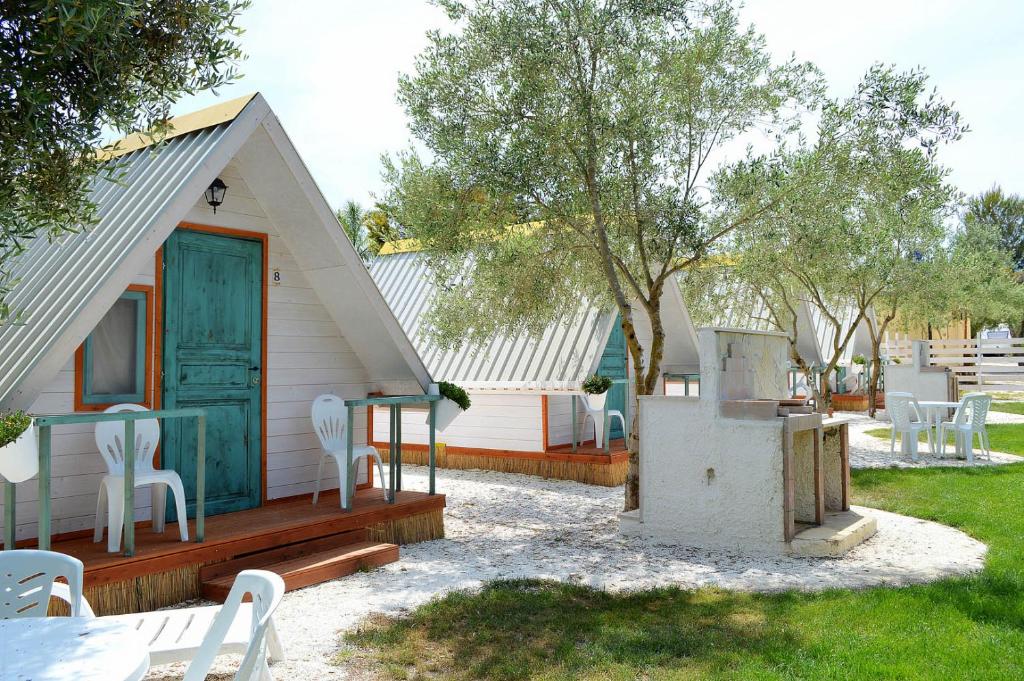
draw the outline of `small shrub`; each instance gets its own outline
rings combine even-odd
[[[447,382],[439,382],[438,387],[440,395],[455,402],[464,412],[471,407],[471,401],[466,391],[457,385]]]
[[[0,416],[0,447],[5,446],[15,441],[31,424],[31,418],[22,411],[16,411],[14,412],[9,412]]]
[[[585,393],[591,395],[599,395],[608,391],[613,384],[612,379],[606,376],[595,374],[584,381],[582,388]]]
[[[852,361],[855,365],[866,366],[867,362],[866,357],[862,354],[856,354],[852,359]]]

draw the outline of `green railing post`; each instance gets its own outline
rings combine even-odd
[[[205,536],[205,470],[206,464],[205,460],[206,438],[206,419],[205,415],[198,415],[197,420],[197,455],[196,478],[196,508],[195,543],[203,543]],[[188,521],[184,519],[179,519],[179,523]]]
[[[396,406],[396,418],[395,441],[396,457],[397,461],[396,466],[396,491],[402,491],[402,426],[401,403]]]
[[[5,529],[4,550],[11,550],[15,549],[16,533],[16,483],[5,480],[4,486],[5,492],[4,505],[5,503],[4,514]]]
[[[436,451],[436,402],[430,402],[428,406],[429,414],[429,478],[429,494],[433,496],[436,492],[435,477]]]
[[[44,425],[39,428],[39,497],[38,504],[39,508],[38,529],[38,548],[42,550],[50,550],[51,538],[51,426]]]
[[[394,436],[395,430],[396,406],[392,404],[389,407],[389,478],[388,484],[389,488],[389,503],[395,503],[396,499],[396,466],[397,464],[395,450],[395,440]]]
[[[574,454],[577,450],[578,434],[577,402],[577,395],[573,394],[571,397],[571,411],[572,433],[572,451]]]
[[[135,517],[134,500],[135,478],[135,423],[132,419],[124,422],[125,427],[124,436],[124,523],[124,555],[129,558],[135,555]],[[187,522],[187,518],[183,520]]]
[[[346,445],[346,464],[348,473],[345,481],[346,493],[345,511],[351,511],[353,507],[356,483],[355,478],[357,471],[353,459],[354,448],[353,439],[353,433],[354,429],[351,425],[355,423],[354,416],[354,407],[348,405],[347,410]]]

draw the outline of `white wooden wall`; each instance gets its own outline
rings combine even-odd
[[[219,175],[229,187],[224,203],[215,215],[201,196],[184,221],[269,234],[269,270],[281,270],[281,284],[268,286],[268,358],[264,373],[267,384],[267,496],[272,499],[312,492],[321,450],[310,421],[310,404],[317,395],[330,392],[345,398],[366,397],[368,380],[366,371],[321,304],[317,292],[312,289],[233,163]],[[52,525],[55,534],[93,527],[97,492],[105,467],[94,443],[91,425],[54,427],[53,436]],[[30,413],[68,413],[74,411],[74,358],[69,358],[65,367],[31,406]],[[19,539],[36,536],[37,479],[18,484],[17,533]],[[142,521],[150,518],[149,490],[140,488],[136,496],[136,518]],[[359,409],[353,434],[356,443],[366,443],[366,411]],[[337,487],[337,470],[333,465],[326,466],[323,488]],[[154,270],[140,271],[133,283],[154,286]],[[358,479],[365,481],[365,468]]]
[[[534,394],[470,393],[472,407],[463,414],[445,431],[437,434],[437,441],[453,447],[534,452],[543,451],[543,430],[541,396]],[[415,444],[427,444],[429,436],[426,421],[426,410],[404,408],[402,415],[402,432],[403,442]],[[378,442],[388,442],[389,413],[387,408],[375,408],[373,420],[374,440]]]

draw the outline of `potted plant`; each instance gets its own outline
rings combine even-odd
[[[471,406],[471,401],[465,390],[454,384],[442,381],[430,386],[429,394],[439,394],[444,398],[437,402],[435,408],[435,426],[437,430],[442,431],[449,427],[454,420]],[[429,425],[429,413],[426,421]]]
[[[21,482],[35,476],[38,471],[38,456],[36,432],[32,425],[32,418],[22,411],[5,413],[0,418],[0,476],[10,482]]]
[[[613,384],[612,379],[598,374],[594,374],[583,382],[582,387],[584,393],[588,396],[587,401],[592,409],[603,409],[607,398],[607,393]]]

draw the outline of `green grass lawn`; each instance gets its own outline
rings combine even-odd
[[[993,402],[990,408],[994,411],[1024,415],[1024,402]]]
[[[338,661],[363,667],[374,677],[464,679],[954,679],[1022,679],[1024,670],[1024,464],[970,469],[864,470],[853,473],[855,502],[956,526],[991,546],[982,574],[906,588],[761,595],[706,589],[695,591],[665,589],[615,595],[582,587],[542,581],[492,582],[478,594],[454,593],[417,609],[407,618],[378,618],[345,638],[351,647]]]
[[[987,426],[990,439],[990,444],[993,451],[1015,454],[1024,456],[1024,424],[993,424]],[[891,427],[883,427],[865,431],[870,435],[889,441],[891,434]],[[947,436],[947,455],[952,455],[953,436],[950,432]],[[927,442],[927,434],[922,431],[919,435],[919,442]],[[975,454],[977,457],[979,448],[977,437],[975,437]],[[897,434],[897,443],[901,442],[901,436]]]

